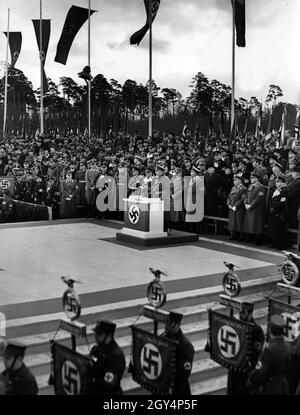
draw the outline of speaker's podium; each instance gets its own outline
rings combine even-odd
[[[191,242],[198,240],[198,235],[177,231],[173,231],[169,233],[164,231],[164,202],[159,198],[150,198],[138,196],[132,196],[124,199],[124,227],[116,235],[117,240],[144,246],[149,246],[174,243]]]

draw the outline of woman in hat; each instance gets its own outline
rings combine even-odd
[[[272,248],[277,248],[275,249],[281,250],[285,249],[287,244],[287,204],[286,197],[281,193],[285,186],[285,177],[281,175],[277,177],[275,184],[276,189],[273,193],[270,202],[270,207],[269,222],[268,226],[269,232],[271,239]]]

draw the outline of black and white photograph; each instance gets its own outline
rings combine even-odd
[[[142,410],[199,411],[205,396],[235,395],[243,397],[300,395],[300,52],[300,0],[1,0],[0,27],[0,396],[51,396],[81,396],[85,403],[98,401],[98,410],[137,413]]]

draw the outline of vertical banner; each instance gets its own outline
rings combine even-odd
[[[246,13],[245,0],[231,0],[234,2],[235,14],[236,39],[236,43],[238,47],[245,47],[246,45],[245,32],[246,34]]]
[[[44,20],[43,18],[42,23],[42,49],[40,58],[42,59],[43,67],[45,66],[45,62],[47,54],[50,36],[51,26],[51,21],[49,20]],[[38,48],[40,51],[40,21],[39,19],[37,20],[32,20],[33,22]],[[43,71],[43,90],[45,94],[48,90],[48,83],[45,71]]]
[[[11,54],[11,63],[10,68],[14,67],[17,61],[20,54],[22,43],[22,33],[20,32],[9,32],[9,43]],[[7,32],[3,32],[6,36],[7,38]]]
[[[213,310],[209,310],[209,328],[210,350],[210,356],[212,360],[227,368],[233,368],[241,371],[247,368],[251,353],[251,348],[252,324],[238,320],[236,318],[225,315]]]
[[[175,359],[176,353],[176,347],[177,343],[133,326],[132,328],[133,348],[133,364],[134,368],[133,373],[133,380],[135,381],[147,390],[158,395],[169,395],[173,392],[176,369],[176,363]]]
[[[53,361],[54,387],[55,395],[81,395],[86,391],[87,383],[87,376],[86,376],[90,362],[89,358],[78,353],[54,341],[51,341],[51,352]]]
[[[88,19],[89,9],[75,6],[71,6],[68,12],[57,47],[55,61],[65,65],[67,61],[70,49],[75,38],[80,29],[83,25]],[[90,10],[90,17],[96,11],[94,10]]]
[[[300,332],[300,308],[295,306],[273,298],[269,298],[269,302],[268,325],[268,334],[269,332],[269,322],[272,315],[276,314],[281,315],[285,322],[285,326],[284,335],[286,341],[291,342],[295,340],[299,336]]]
[[[144,0],[145,7],[147,16],[147,19],[145,25],[139,30],[133,34],[130,38],[130,43],[131,45],[135,44],[139,45],[139,44],[142,40],[146,34],[150,27],[149,5],[149,0]],[[160,0],[152,0],[152,11],[151,22],[152,24],[157,14],[160,4]]]

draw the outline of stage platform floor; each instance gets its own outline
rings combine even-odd
[[[122,288],[125,296],[129,298],[142,292],[152,277],[147,268],[151,267],[161,269],[169,275],[163,279],[170,291],[186,290],[220,284],[222,275],[225,269],[222,261],[232,262],[238,266],[241,280],[259,278],[265,276],[276,275],[277,265],[280,261],[277,255],[259,250],[244,249],[238,246],[229,246],[207,240],[179,245],[155,247],[138,247],[116,241],[115,235],[122,225],[106,221],[55,221],[51,223],[31,224],[19,224],[0,227],[1,242],[0,259],[0,308],[5,305],[55,299],[60,299],[66,286],[59,280],[62,275],[82,280],[83,284],[75,286],[79,294],[90,293],[102,293],[101,298],[105,301],[112,301],[112,295],[118,290],[118,301],[122,296]],[[106,291],[111,296],[105,297]]]

